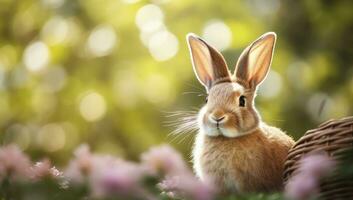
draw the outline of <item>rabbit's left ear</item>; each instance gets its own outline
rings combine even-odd
[[[224,82],[231,82],[231,77],[227,66],[225,61],[223,57],[216,49],[194,34],[190,33],[187,36],[187,40],[192,60],[193,66],[194,71],[197,77],[201,84],[205,86],[206,90],[209,91],[212,86],[219,83]]]
[[[271,65],[272,57],[276,40],[276,34],[273,32],[268,32],[260,37],[247,47],[242,53],[239,58],[236,66],[234,75],[237,81],[244,84],[244,86],[254,89],[263,81],[267,74]]]

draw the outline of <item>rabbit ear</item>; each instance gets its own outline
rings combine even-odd
[[[197,36],[191,33],[187,34],[187,40],[192,60],[193,66],[194,71],[197,77],[201,84],[205,85],[207,92],[214,85],[221,82],[231,82],[231,79],[229,71],[225,61],[223,57],[216,49],[212,47],[203,40]]]
[[[273,32],[268,32],[263,35],[256,40],[243,51],[239,58],[236,66],[234,75],[238,82],[242,83],[246,86],[250,88],[256,89],[256,87],[263,81],[267,74],[269,70],[271,64],[276,38],[276,34]]]

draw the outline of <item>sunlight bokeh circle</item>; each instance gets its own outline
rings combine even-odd
[[[259,87],[258,94],[262,97],[270,99],[275,97],[279,95],[281,91],[283,83],[282,78],[280,74],[273,70],[270,70],[266,78]]]
[[[37,141],[41,147],[45,150],[49,152],[52,152],[57,151],[61,149],[65,146],[66,138],[65,129],[64,131],[63,127],[58,124],[52,123],[53,124],[48,124],[42,127],[38,133],[37,137]]]
[[[178,51],[179,47],[179,43],[178,40],[175,35],[168,31],[160,31],[153,35],[149,41],[148,46],[148,48],[151,54],[155,60],[160,61],[164,61],[170,59],[175,56]]]
[[[68,22],[63,18],[61,17],[56,16],[51,18],[47,21],[42,29],[41,33],[41,37],[45,40],[44,41],[48,42],[52,44],[57,44],[62,43],[66,41],[68,37],[70,29]]]
[[[91,32],[91,33],[88,39],[88,48],[91,54],[98,57],[105,56],[111,53],[115,46],[116,46],[117,40],[117,36],[116,36],[114,28],[111,26],[106,25],[102,25],[97,27]]]
[[[46,44],[40,41],[37,41],[32,43],[25,49],[23,57],[23,61],[27,69],[31,71],[39,71],[46,67],[49,62],[50,58],[50,55],[49,50]]]
[[[87,121],[91,122],[100,120],[105,115],[106,111],[106,104],[105,100],[102,95],[96,92],[92,91],[88,92],[81,98],[79,106],[80,113],[83,118]]]
[[[232,39],[232,33],[230,29],[223,21],[219,20],[210,20],[205,26],[203,30],[203,34],[202,35],[205,40],[217,49],[221,51],[225,50],[226,49],[231,45]]]
[[[156,5],[152,4],[148,4],[139,9],[136,15],[136,19],[135,20],[136,24],[141,31],[146,32],[152,32],[158,30],[163,24],[164,15],[161,9]]]

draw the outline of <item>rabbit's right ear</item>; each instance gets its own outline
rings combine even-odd
[[[187,34],[187,40],[192,60],[193,68],[196,75],[201,84],[205,86],[207,91],[208,92],[211,87],[216,84],[222,82],[231,82],[231,76],[225,61],[223,57],[216,49],[212,47],[203,40],[197,36],[191,33]]]
[[[250,88],[256,89],[256,88],[265,78],[269,70],[271,64],[272,58],[273,53],[276,40],[276,34],[273,32],[268,32],[260,37],[251,44],[243,51],[238,60],[236,67],[234,76],[238,81],[242,83],[246,86]]]

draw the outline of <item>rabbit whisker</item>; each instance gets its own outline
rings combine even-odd
[[[195,110],[183,111],[166,112],[168,115],[166,117],[171,119],[164,122],[162,123],[166,126],[173,127],[175,129],[168,134],[169,137],[173,137],[172,142],[176,141],[177,140],[179,144],[187,140],[185,139],[188,137],[198,130],[198,126],[197,121],[198,113],[195,108]]]

